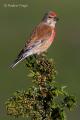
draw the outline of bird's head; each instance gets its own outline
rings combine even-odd
[[[43,20],[45,22],[49,25],[53,27],[55,27],[56,22],[59,20],[59,19],[56,14],[55,12],[51,11],[50,11],[44,15]]]

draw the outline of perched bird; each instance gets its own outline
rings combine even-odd
[[[55,25],[58,20],[58,18],[55,12],[51,11],[49,11],[49,12],[45,14],[43,18],[39,24],[39,25],[36,26],[33,30],[28,40],[27,42],[26,40],[25,46],[21,51],[16,59],[12,64],[10,67],[12,68],[14,67],[20,62],[29,56],[35,54],[39,54],[45,51],[49,48],[53,41],[55,36]]]

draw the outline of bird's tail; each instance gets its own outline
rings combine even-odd
[[[14,68],[16,65],[22,61],[24,61],[22,60],[26,58],[21,58],[23,59],[16,59],[10,66],[10,68]]]
[[[32,54],[32,52],[25,52],[22,50],[15,61],[10,65],[10,68],[14,68],[17,64],[24,60],[24,59]]]

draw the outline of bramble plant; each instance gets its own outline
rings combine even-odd
[[[21,116],[24,117],[28,117],[28,119],[35,120],[66,120],[66,116],[65,109],[67,108],[70,110],[76,104],[76,100],[74,96],[73,95],[69,95],[69,93],[65,91],[66,86],[59,87],[59,86],[55,81],[56,76],[57,72],[55,68],[55,64],[53,60],[52,59],[48,59],[46,55],[44,54],[38,56],[36,55],[31,56],[26,59],[26,65],[30,72],[29,77],[31,77],[33,82],[33,86],[27,91],[26,90],[22,91],[16,91],[13,96],[9,99],[7,100],[6,104],[6,108],[7,114],[13,116],[17,117]]]

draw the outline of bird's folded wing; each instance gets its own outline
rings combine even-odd
[[[35,28],[30,36],[29,40],[27,41],[29,42],[26,42],[25,48],[30,49],[36,46],[41,44],[42,43],[47,41],[45,40],[48,40],[52,33],[52,28],[46,24],[40,23],[42,24],[40,24]]]

